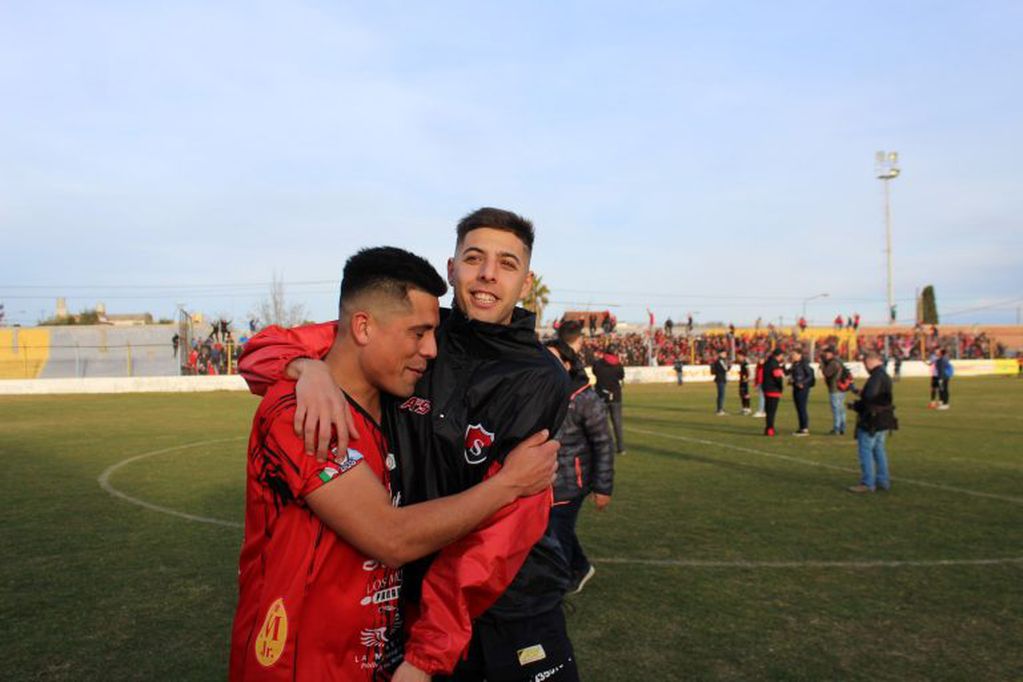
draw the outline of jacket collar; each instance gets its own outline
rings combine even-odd
[[[441,309],[441,323],[440,330],[442,338],[456,349],[476,356],[492,357],[516,351],[526,347],[542,350],[535,332],[535,314],[517,306],[514,310],[511,323],[507,325],[496,324],[470,319],[455,305],[450,309]]]

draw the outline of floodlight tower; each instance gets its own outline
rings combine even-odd
[[[889,152],[877,151],[875,157],[875,167],[876,177],[882,181],[884,186],[884,202],[886,234],[887,294],[888,317],[890,325],[895,322],[896,312],[894,296],[892,254],[892,238],[889,182],[900,175],[900,169],[898,165],[898,152],[894,151]]]

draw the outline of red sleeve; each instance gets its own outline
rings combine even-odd
[[[258,395],[264,395],[269,387],[285,377],[286,367],[291,361],[301,357],[322,358],[333,344],[337,329],[337,321],[291,328],[287,329],[273,325],[266,327],[246,343],[238,363],[239,372],[248,384],[251,392]]]
[[[304,454],[304,442],[294,433],[293,424],[295,405],[294,382],[279,382],[272,386],[265,397],[259,413],[261,447],[257,450],[261,475],[271,487],[281,490],[288,490],[296,500],[302,500],[324,484],[347,472],[364,460],[364,455],[352,446],[343,460],[321,462]]]
[[[784,376],[784,370],[781,368],[775,368],[772,373],[773,377],[780,378]]]
[[[552,502],[552,494],[549,490],[518,500],[500,510],[469,535],[444,548],[429,569],[423,583],[419,617],[412,625],[405,651],[405,659],[414,666],[432,675],[451,672],[469,644],[473,620],[489,608],[503,593],[512,582],[533,546],[544,535]]]

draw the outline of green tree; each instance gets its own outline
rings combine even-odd
[[[920,321],[924,324],[938,324],[939,320],[934,289],[933,285],[927,285],[923,290],[921,294],[920,311]]]
[[[542,276],[537,275],[533,279],[532,285],[528,293],[522,300],[522,304],[524,308],[535,313],[537,320],[537,326],[540,327],[544,310],[549,301],[550,289],[542,282]]]

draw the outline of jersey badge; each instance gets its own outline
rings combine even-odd
[[[288,620],[282,597],[270,605],[261,628],[255,642],[255,656],[260,665],[264,667],[269,667],[275,664],[283,652],[287,638]]]
[[[465,438],[465,448],[464,453],[466,461],[470,464],[479,464],[486,460],[489,448],[494,442],[495,434],[485,429],[480,422],[476,424],[470,424],[467,428]]]

